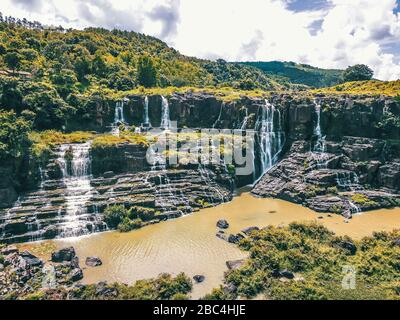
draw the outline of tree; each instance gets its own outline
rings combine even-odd
[[[344,73],[343,77],[345,82],[352,81],[361,81],[368,80],[372,79],[374,73],[373,70],[366,65],[360,64],[358,64],[353,66],[349,66],[344,72]]]
[[[139,84],[144,86],[145,87],[154,87],[156,84],[157,73],[152,59],[148,55],[144,55],[139,58],[138,65],[138,82]]]
[[[13,158],[20,158],[25,152],[28,145],[28,133],[31,129],[30,123],[21,117],[17,117],[14,111],[0,111],[0,159]]]
[[[18,53],[14,52],[8,52],[4,57],[4,61],[8,68],[12,70],[14,72],[19,69],[19,68],[21,64],[21,57]]]

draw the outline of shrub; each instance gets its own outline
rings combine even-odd
[[[128,213],[126,209],[123,205],[113,205],[115,206],[110,206],[105,209],[104,214],[104,220],[110,228],[115,228],[126,218]]]
[[[154,219],[155,215],[155,211],[156,210],[142,207],[136,207],[136,211],[139,218],[143,221],[149,221],[153,219]]]
[[[128,232],[133,230],[138,229],[142,227],[142,221],[139,219],[132,220],[127,217],[124,217],[122,221],[118,224],[117,229],[121,232]]]
[[[21,158],[26,152],[30,143],[28,139],[28,133],[31,128],[30,123],[21,117],[17,117],[14,111],[7,112],[0,111],[0,159],[11,158]]]
[[[336,186],[331,187],[327,188],[327,192],[330,194],[338,194],[338,190]]]
[[[368,198],[366,195],[362,194],[354,194],[353,196],[352,194],[351,200],[357,204],[364,206],[375,206],[377,203],[374,201]]]

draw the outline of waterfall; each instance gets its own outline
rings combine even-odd
[[[284,132],[282,131],[281,116],[280,110],[277,110],[272,104],[265,100],[265,104],[262,108],[262,114],[261,123],[259,120],[256,126],[256,130],[260,127],[259,131],[260,141],[261,173],[261,177],[276,163],[277,159],[283,148],[282,138],[284,137]],[[277,125],[275,125],[275,119],[277,119]]]
[[[90,200],[94,194],[94,190],[90,182],[91,178],[90,169],[90,152],[91,142],[81,144],[67,144],[61,145],[57,154],[59,163],[60,163],[63,176],[63,181],[66,187],[66,193],[65,197],[66,207],[66,213],[65,220],[61,226],[60,237],[73,237],[83,235],[97,230],[99,221],[95,214],[89,217],[86,205]]]
[[[321,105],[316,101],[314,101],[316,115],[317,117],[317,121],[314,130],[314,136],[316,136],[317,140],[312,151],[316,156],[317,168],[318,169],[326,169],[328,166],[328,161],[326,153],[326,138],[327,137],[322,134],[321,123]]]
[[[124,107],[125,101],[123,100],[121,101],[117,101],[115,106],[114,121],[114,122],[112,126],[112,134],[115,135],[119,135],[119,125],[125,123],[124,112]]]
[[[356,214],[361,212],[362,210],[353,202],[349,200],[348,202],[350,207],[350,211],[352,214]]]
[[[147,95],[144,100],[144,120],[143,127],[148,128],[152,127],[149,119],[149,101]]]
[[[355,172],[337,172],[336,175],[336,182],[339,187],[343,189],[352,191],[363,190],[363,188],[360,184],[358,176]]]
[[[249,117],[247,107],[246,109],[246,116],[245,116],[241,125],[241,130],[244,130],[242,131],[246,130]]]
[[[315,106],[315,110],[317,117],[317,121],[316,125],[314,129],[314,134],[317,138],[317,141],[314,147],[313,151],[316,152],[325,153],[326,145],[325,141],[326,137],[322,135],[321,122],[321,105],[316,101],[314,101]]]
[[[223,101],[221,104],[219,113],[218,117],[213,125],[212,129],[213,127],[213,129],[216,128],[216,127],[220,122],[222,114],[223,109],[225,105],[225,104]]]
[[[170,116],[169,105],[168,100],[163,96],[161,96],[162,102],[162,110],[161,123],[160,127],[163,129],[169,129],[171,126]]]

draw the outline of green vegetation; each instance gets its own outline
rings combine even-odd
[[[322,69],[303,64],[297,64],[293,62],[287,62],[272,61],[268,62],[246,62],[245,65],[255,67],[265,72],[268,76],[275,77],[278,82],[288,84],[292,83],[301,84],[312,87],[318,88],[336,85],[342,82],[343,74],[343,70]]]
[[[144,222],[150,221],[155,219],[157,213],[154,209],[135,206],[127,209],[122,205],[113,205],[106,208],[104,212],[104,220],[110,228],[115,228],[122,232],[128,232],[142,227]]]
[[[64,133],[54,130],[45,130],[47,131],[38,132],[34,131],[29,133],[29,139],[32,144],[32,153],[36,159],[40,159],[41,161],[45,162],[54,147],[61,144],[82,143],[86,142],[94,137],[96,133],[90,132],[86,132],[80,131],[69,133]]]
[[[376,206],[377,204],[376,202],[368,198],[369,197],[363,194],[355,194],[351,196],[351,200],[355,203],[362,206],[368,206],[366,207],[372,206]]]
[[[139,84],[147,88],[151,87],[155,87],[157,82],[157,72],[154,66],[153,60],[147,55],[144,55],[139,58],[138,65],[138,80]]]
[[[105,286],[110,289],[114,288],[117,290],[118,294],[110,299],[123,300],[165,300],[176,299],[177,295],[183,296],[187,299],[187,294],[191,292],[192,288],[192,282],[187,276],[182,273],[174,277],[168,274],[162,274],[154,279],[136,281],[134,285],[130,286],[123,284],[113,284]],[[76,294],[79,298],[87,300],[98,299],[96,292],[96,285],[89,285],[81,290],[79,288]]]
[[[400,89],[400,80],[394,81],[388,81],[371,80],[367,81],[361,81],[349,82],[339,85],[327,88],[320,89],[311,91],[314,93],[335,94],[360,94],[377,95],[398,96]]]
[[[146,136],[126,131],[123,131],[117,136],[109,134],[97,135],[93,140],[92,149],[102,148],[106,148],[114,146],[123,143],[128,143],[142,145],[147,147],[150,143],[149,140]]]
[[[359,81],[371,80],[373,76],[374,73],[372,69],[371,69],[366,65],[360,64],[356,64],[358,65],[351,66],[347,68],[344,72],[343,77],[344,82]]]
[[[213,61],[197,59],[184,56],[156,38],[133,32],[114,30],[110,31],[100,28],[88,28],[84,30],[69,30],[49,28],[38,23],[34,24],[28,21],[9,18],[6,22],[0,21],[0,30],[2,34],[0,67],[6,67],[31,72],[36,79],[40,79],[52,84],[59,90],[62,83],[65,89],[70,86],[71,93],[77,92],[81,93],[96,86],[118,90],[129,90],[139,85],[150,86],[223,86],[231,82],[236,89],[247,89],[250,83],[252,88],[273,89],[277,83],[257,69],[234,63],[228,63],[223,60]],[[56,79],[51,76],[57,74]]]
[[[238,297],[251,298],[261,294],[270,299],[400,299],[399,293],[400,247],[394,244],[400,239],[400,231],[374,233],[373,237],[368,237],[356,242],[347,237],[338,237],[321,225],[314,223],[293,223],[286,227],[276,227],[270,226],[264,229],[253,233],[247,238],[241,240],[239,246],[249,252],[249,257],[243,266],[238,269],[229,271],[225,276],[225,282],[227,286],[234,289],[229,291],[218,288],[204,298],[212,299],[232,299]],[[356,289],[343,289],[342,282],[348,268],[353,268],[356,273]],[[294,275],[294,279],[284,278],[276,274],[286,269]]]
[[[14,111],[7,112],[0,110],[0,160],[10,159],[15,160],[21,159],[27,152],[29,145],[28,132],[31,127],[31,123],[22,117],[17,117]]]
[[[132,285],[116,283],[110,284],[93,284],[76,287],[68,291],[62,287],[54,289],[41,290],[18,298],[24,300],[57,300],[66,299],[67,295],[73,299],[84,300],[97,300],[101,299],[108,300],[185,300],[189,299],[188,294],[191,292],[193,284],[189,277],[182,273],[174,277],[169,274],[160,274],[157,278],[137,281]],[[14,299],[18,297],[9,296],[8,299]]]

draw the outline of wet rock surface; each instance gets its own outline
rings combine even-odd
[[[201,275],[196,275],[194,276],[193,277],[193,278],[196,283],[200,283],[204,282],[205,278],[205,276]]]
[[[87,257],[85,263],[87,266],[92,267],[96,267],[102,265],[102,262],[100,258],[96,257]]]
[[[169,98],[170,119],[178,122],[178,127],[252,130],[258,133],[254,153],[254,170],[251,174],[235,177],[237,186],[250,184],[266,169],[270,169],[254,188],[253,194],[264,197],[274,197],[304,205],[316,211],[340,213],[347,218],[360,211],[398,206],[400,185],[400,147],[396,142],[400,137],[400,130],[385,120],[400,116],[400,105],[394,98],[382,97],[341,95],[273,94],[267,99],[241,96],[235,101],[226,101],[206,93],[189,92],[172,94]],[[16,172],[11,164],[0,164],[0,241],[11,243],[70,236],[78,236],[107,230],[107,225],[103,221],[102,213],[108,205],[140,206],[156,209],[158,221],[179,217],[202,208],[228,201],[232,198],[233,176],[218,168],[206,168],[204,173],[196,166],[191,166],[152,171],[145,158],[146,148],[136,144],[123,143],[111,148],[90,150],[90,185],[80,190],[76,187],[72,193],[68,190],[59,159],[53,154],[43,170],[45,178],[39,188],[40,177],[38,164],[27,165],[26,181],[15,181]],[[98,131],[107,131],[113,120],[114,104],[109,101],[97,101],[92,110]],[[129,124],[140,125],[143,121],[144,96],[135,95],[127,97],[125,116]],[[149,120],[155,127],[161,124],[161,95],[149,96]],[[69,213],[75,206],[70,200],[74,197],[85,203],[78,209],[72,228]],[[31,188],[36,185],[33,191],[25,192],[17,188],[18,184]],[[318,142],[324,145],[324,150],[313,151]],[[316,123],[319,117],[320,137],[316,137]],[[321,111],[318,118],[316,112],[317,101]],[[263,116],[272,110],[269,119]]]
[[[59,257],[56,262],[52,259],[49,261],[42,260],[27,251],[21,252],[14,250],[14,247],[3,248],[2,253],[8,253],[4,255],[4,263],[0,267],[0,300],[7,299],[32,299],[30,298],[49,296],[49,299],[72,299],[76,298],[75,294],[86,287],[78,282],[84,278],[83,272],[79,265],[79,259],[75,254],[74,248],[65,248],[57,252],[53,252],[52,257]],[[115,288],[108,288],[106,282],[101,282],[95,285],[96,296],[100,299],[111,297],[115,297],[118,293]]]
[[[157,213],[155,220],[160,221],[175,218],[194,212],[206,206],[211,206],[232,200],[232,178],[222,170],[206,169],[201,171],[185,169],[151,171],[136,173],[114,174],[110,172],[90,180],[90,196],[82,192],[82,197],[86,197],[82,208],[77,211],[74,224],[75,232],[67,232],[71,224],[68,209],[72,206],[68,201],[68,192],[63,180],[46,180],[42,190],[22,195],[18,204],[12,208],[0,213],[0,241],[9,243],[13,243],[55,238],[62,234],[71,234],[71,236],[78,236],[108,230],[101,213],[110,205],[123,205],[127,208],[137,206],[154,209]]]
[[[396,178],[400,173],[399,167],[400,155],[397,151],[390,148],[384,140],[354,137],[344,137],[338,141],[325,141],[326,152],[313,152],[311,143],[307,141],[295,141],[281,162],[272,168],[258,183],[252,191],[255,195],[263,197],[274,197],[304,205],[318,212],[324,212],[337,213],[349,218],[354,214],[364,211],[400,206],[400,196]]]
[[[229,223],[225,220],[219,220],[217,223],[217,227],[221,229],[228,229],[229,227]]]

